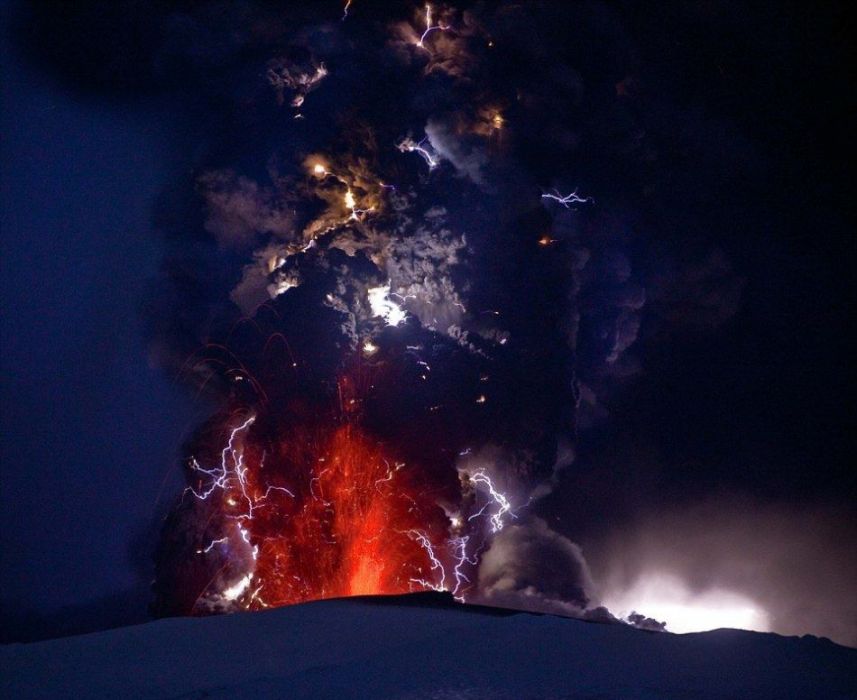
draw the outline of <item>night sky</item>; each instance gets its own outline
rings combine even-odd
[[[369,165],[412,196],[380,223],[317,246],[289,269],[301,283],[268,302],[279,314],[269,330],[295,334],[295,353],[314,359],[314,374],[269,380],[273,404],[292,415],[295,394],[308,406],[321,406],[345,356],[370,337],[382,347],[373,364],[408,375],[408,343],[431,348],[432,386],[410,392],[406,380],[391,381],[367,397],[361,425],[372,437],[420,462],[427,483],[447,490],[466,466],[452,458],[471,448],[526,507],[483,557],[475,600],[542,609],[604,605],[617,615],[635,597],[639,581],[671,579],[691,601],[718,589],[754,602],[774,632],[818,635],[857,646],[857,503],[849,337],[854,295],[853,38],[844,3],[565,3],[462,3],[424,56],[407,45],[406,29],[422,16],[418,4],[354,1],[344,22],[339,3],[269,3],[76,3],[63,9],[39,2],[4,5],[2,72],[2,509],[2,607],[4,640],[30,639],[145,620],[152,612],[180,612],[178,545],[199,514],[177,506],[187,461],[232,406],[258,403],[231,386],[229,374],[186,372],[186,360],[208,342],[233,342],[262,368],[254,342],[232,332],[240,316],[253,316],[266,292],[252,277],[254,252],[291,242],[284,230],[333,230],[341,181],[321,185],[303,175],[304,159],[321,152],[357,182]],[[385,281],[358,249],[386,224],[406,243],[431,235],[440,250],[419,292],[437,301],[439,323],[417,297],[402,330],[380,327],[354,299]],[[317,65],[322,58],[329,72],[298,109],[269,84],[271,68]],[[430,175],[418,153],[394,148],[406,132],[425,138],[441,165]],[[592,198],[569,210],[538,195],[554,190]],[[387,270],[395,285],[406,276],[406,249]],[[462,233],[467,243],[460,266],[445,266]],[[261,445],[282,427],[269,420],[254,438]],[[428,407],[445,403],[453,407],[425,418]],[[453,293],[467,312],[445,308]],[[487,403],[472,406],[483,382]]]

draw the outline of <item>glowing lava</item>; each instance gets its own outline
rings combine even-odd
[[[406,465],[391,459],[349,420],[330,429],[280,428],[275,444],[270,445],[253,417],[233,426],[219,466],[210,470],[194,462],[191,468],[199,477],[199,484],[188,487],[188,494],[215,507],[210,523],[218,536],[201,544],[196,555],[208,558],[210,567],[217,572],[198,595],[191,612],[203,612],[235,606],[250,609],[288,604],[319,598],[373,594],[403,593],[418,588],[413,581],[431,579],[434,565],[425,547],[416,541],[412,533],[434,528],[436,541],[445,526],[442,510],[426,499],[420,499],[420,486],[412,481]]]

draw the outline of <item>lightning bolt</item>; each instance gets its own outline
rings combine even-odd
[[[456,561],[453,571],[455,582],[455,586],[451,592],[459,601],[463,602],[464,598],[459,593],[464,583],[471,584],[470,579],[465,575],[461,569],[465,564],[476,565],[477,561],[475,557],[468,557],[467,552],[467,546],[470,538],[468,536],[456,537],[450,542]]]
[[[244,522],[253,520],[255,509],[263,507],[273,491],[283,492],[294,499],[295,493],[283,486],[269,485],[262,495],[253,495],[247,477],[248,468],[244,462],[243,445],[239,447],[239,440],[253,424],[257,418],[252,414],[231,430],[226,444],[222,451],[219,467],[209,469],[203,468],[195,458],[191,458],[191,468],[211,478],[206,488],[198,490],[190,486],[185,489],[185,494],[189,491],[199,500],[207,500],[216,491],[220,490],[226,503],[230,506],[236,506],[243,501],[247,506],[237,515],[226,515],[235,522],[238,537],[249,549],[254,564],[258,560],[259,546],[252,542],[250,531],[244,526]],[[239,599],[247,590],[253,577],[252,569],[244,575],[239,581],[221,591],[220,595],[225,600],[231,602]],[[211,541],[206,547],[197,550],[197,554],[209,554],[217,545],[228,543],[232,537],[228,534]],[[241,495],[231,495],[237,490]]]
[[[474,484],[480,484],[486,486],[492,500],[488,503],[478,512],[469,517],[467,521],[471,521],[485,513],[485,512],[492,504],[497,506],[497,510],[489,518],[493,533],[499,532],[504,527],[503,517],[512,510],[511,504],[505,495],[497,490],[489,476],[483,470],[479,470],[469,477]]]
[[[408,137],[397,144],[398,151],[404,152],[416,152],[422,157],[428,166],[429,170],[433,170],[439,163],[438,157],[431,148],[423,145],[427,142],[427,137],[419,142],[415,142],[412,138]]]
[[[427,3],[425,7],[425,22],[426,28],[416,44],[419,48],[424,48],[428,51],[424,44],[427,37],[431,32],[438,30],[445,31],[449,29],[449,27],[441,24],[433,25],[432,22],[432,6]]]
[[[424,579],[416,578],[409,579],[411,583],[414,583],[426,589],[438,591],[446,591],[446,572],[442,563],[435,553],[433,545],[426,534],[416,530],[412,530],[407,533],[420,544],[426,552],[431,562],[431,571],[439,572],[439,583],[433,583]]]
[[[570,208],[572,204],[581,203],[589,203],[595,201],[590,197],[582,197],[577,194],[577,189],[567,195],[563,195],[557,190],[555,190],[551,193],[545,193],[541,195],[541,199],[546,199],[554,201],[558,203],[565,208]]]

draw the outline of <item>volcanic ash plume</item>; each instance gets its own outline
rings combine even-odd
[[[281,17],[268,5],[246,10],[218,57],[219,77],[201,81],[216,126],[199,130],[210,142],[185,197],[184,214],[162,216],[171,241],[163,287],[152,304],[158,356],[181,366],[181,377],[215,401],[216,409],[188,442],[184,464],[187,486],[165,525],[157,559],[156,610],[165,615],[262,608],[333,596],[447,590],[458,598],[584,613],[593,593],[580,549],[536,516],[539,500],[553,489],[561,470],[571,462],[582,410],[594,421],[599,393],[613,379],[634,371],[626,353],[636,340],[646,296],[624,251],[627,230],[601,211],[575,161],[576,128],[568,116],[580,99],[581,83],[560,48],[536,39],[556,15],[514,5],[468,11],[429,5],[389,13],[350,2],[344,17]],[[182,29],[200,41],[219,36],[216,18],[203,11],[182,17]]]

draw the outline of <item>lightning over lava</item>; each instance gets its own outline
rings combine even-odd
[[[531,509],[552,488],[562,464],[561,443],[574,440],[580,381],[587,371],[574,365],[577,336],[573,319],[604,313],[598,305],[578,305],[588,280],[579,270],[589,250],[579,218],[590,213],[571,206],[593,201],[577,194],[545,193],[543,182],[571,180],[564,169],[531,175],[519,150],[541,113],[524,74],[509,78],[493,57],[520,39],[513,26],[503,30],[498,16],[442,5],[415,5],[399,16],[347,1],[339,21],[289,30],[269,16],[271,36],[285,32],[251,59],[259,81],[245,86],[248,103],[233,119],[240,150],[213,149],[194,186],[211,244],[211,290],[227,288],[220,299],[211,294],[204,322],[176,318],[163,334],[165,353],[176,352],[180,378],[211,402],[212,413],[187,441],[183,460],[186,488],[165,522],[158,553],[155,609],[162,614],[199,614],[271,607],[327,597],[447,590],[460,601],[489,601],[519,590],[531,601],[533,586],[507,577],[502,592],[486,578],[484,559],[516,561],[533,549],[518,549],[521,532],[544,541],[552,536]],[[622,338],[602,352],[620,354],[634,339]],[[583,611],[588,598],[573,601]]]
[[[844,154],[853,130],[842,11],[800,3],[661,3],[549,0],[197,0],[186,2],[20,0],[5,11],[3,184],[4,284],[4,507],[9,558],[0,612],[23,630],[112,623],[114,608],[134,618],[254,611],[327,598],[378,595],[545,612],[656,629],[728,622],[857,641],[855,517],[857,490],[845,406],[851,354],[842,341],[853,280],[851,202]]]

